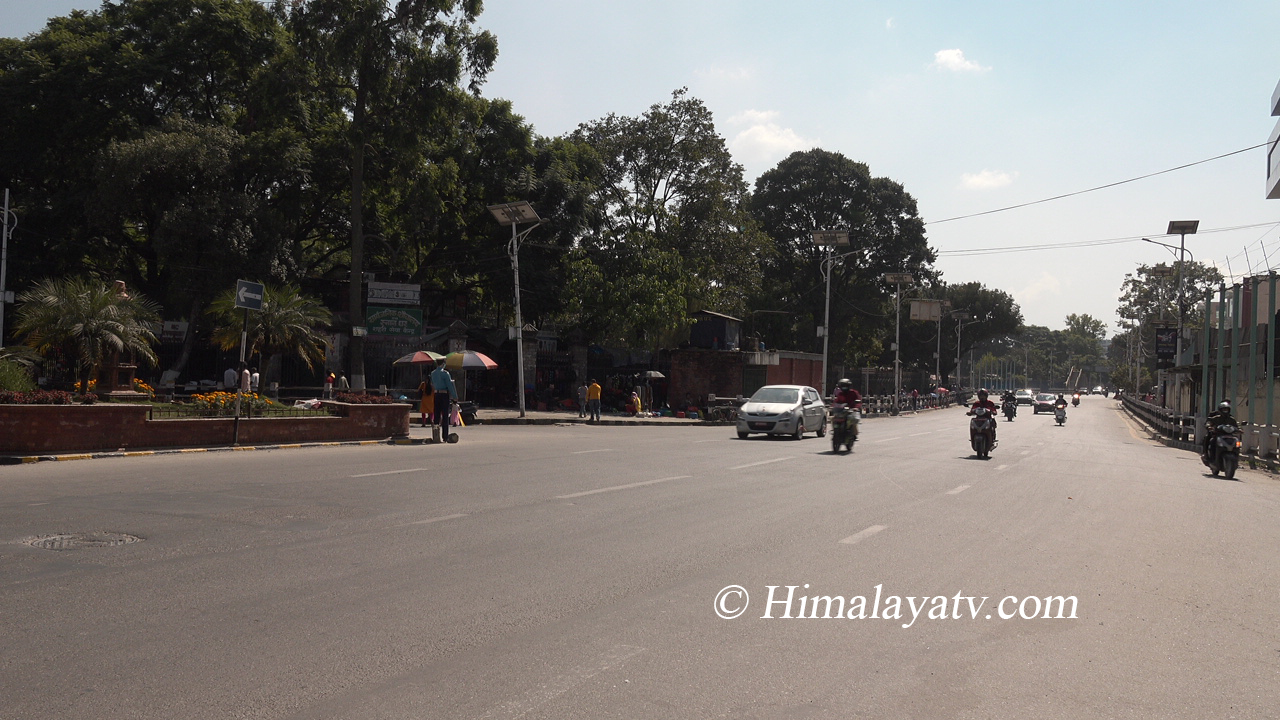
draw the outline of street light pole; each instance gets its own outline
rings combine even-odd
[[[810,233],[815,246],[826,246],[826,256],[824,260],[826,288],[823,333],[823,354],[821,388],[822,397],[827,398],[828,366],[830,326],[830,309],[833,255],[831,250],[836,246],[847,246],[849,242],[849,233],[845,231],[820,231],[816,230]]]
[[[894,347],[895,357],[894,364],[895,374],[894,397],[900,399],[899,393],[902,389],[900,359],[900,334],[901,288],[903,283],[914,283],[914,276],[909,273],[886,273],[883,277],[885,282],[892,283],[896,286],[895,295],[895,340]]]
[[[523,418],[526,414],[523,339],[524,329],[521,304],[518,257],[520,241],[530,232],[544,222],[526,200],[517,202],[490,206],[488,208],[501,225],[510,225],[512,229],[512,236],[508,249],[513,268],[517,354],[517,389],[519,417]],[[533,226],[522,232],[517,232],[520,223],[533,223]]]
[[[1178,325],[1176,347],[1176,363],[1180,363],[1183,349],[1184,295],[1183,290],[1185,253],[1185,235],[1197,233],[1199,220],[1192,221],[1170,221],[1167,230],[1168,235],[1178,234],[1180,238],[1180,251],[1178,267]]]
[[[3,217],[3,233],[0,237],[0,347],[4,347],[5,311],[5,305],[7,297],[6,288],[7,246],[11,231],[10,220],[10,190],[6,188],[4,194]],[[16,227],[17,221],[16,215],[14,215],[14,227]]]

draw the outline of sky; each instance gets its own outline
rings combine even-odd
[[[714,113],[715,124],[750,183],[792,152],[820,148],[866,163],[873,175],[898,181],[915,198],[943,278],[948,283],[978,282],[1010,293],[1028,323],[1060,330],[1068,313],[1089,314],[1116,330],[1120,284],[1140,265],[1174,261],[1175,253],[1141,238],[1178,246],[1179,237],[1165,235],[1170,220],[1200,220],[1199,234],[1186,236],[1187,258],[1212,263],[1235,278],[1280,266],[1280,200],[1265,200],[1266,158],[1264,145],[1279,118],[1270,117],[1270,100],[1280,80],[1275,46],[1280,29],[1280,4],[1273,0],[1069,2],[791,0],[643,0],[487,0],[478,24],[498,37],[499,58],[481,94],[509,100],[540,136],[557,136],[612,113],[635,117],[685,86]],[[87,0],[0,0],[0,34],[17,38],[40,29],[49,17],[100,6]]]

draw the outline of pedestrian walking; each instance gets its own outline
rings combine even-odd
[[[331,372],[325,376],[324,380],[323,399],[333,399],[333,391],[335,379],[335,374]]]
[[[585,381],[579,381],[576,392],[578,401],[579,417],[582,418],[586,417],[587,411],[587,402],[588,388]]]
[[[229,367],[224,373],[222,387],[227,392],[234,392],[238,384],[238,373],[234,367]]]
[[[246,364],[242,363],[241,362],[239,376],[239,385],[238,389],[240,393],[249,393],[251,384],[251,374]]]
[[[602,389],[596,380],[592,379],[587,390],[587,402],[590,421],[600,422],[600,417],[601,397]]]
[[[350,386],[349,382],[345,376],[345,373],[340,373],[336,385],[336,389],[339,391],[346,392],[350,390]]]
[[[250,368],[250,391],[255,394],[257,394],[260,386],[260,375],[256,367]]]
[[[445,366],[445,360],[439,360],[436,369],[430,374],[430,380],[434,393],[433,403],[434,407],[435,423],[442,428],[442,439],[448,441],[449,435],[451,404],[457,396],[454,380]]]

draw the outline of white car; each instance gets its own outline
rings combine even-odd
[[[760,388],[742,405],[738,412],[737,429],[738,437],[745,439],[752,433],[789,435],[799,441],[807,431],[814,431],[820,438],[826,434],[827,413],[825,404],[817,390],[809,386],[789,385],[773,385]]]

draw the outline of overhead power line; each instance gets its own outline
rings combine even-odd
[[[1170,237],[1170,234],[1150,234],[1150,235],[1042,244],[947,250],[936,251],[937,256],[957,257],[1025,252],[1043,250],[1064,249],[1122,244],[1142,241],[1144,237],[1150,238],[1159,237]],[[1280,225],[1280,221],[1256,224],[1199,230],[1200,235],[1223,232],[1228,232],[1263,227],[1273,228]]]
[[[1071,197],[1126,184],[1199,165],[1246,152],[1266,146],[1269,143],[1261,143],[1256,145],[1210,158],[1186,164],[1160,171],[1087,189],[991,210],[926,222],[927,226],[1003,212]]]

